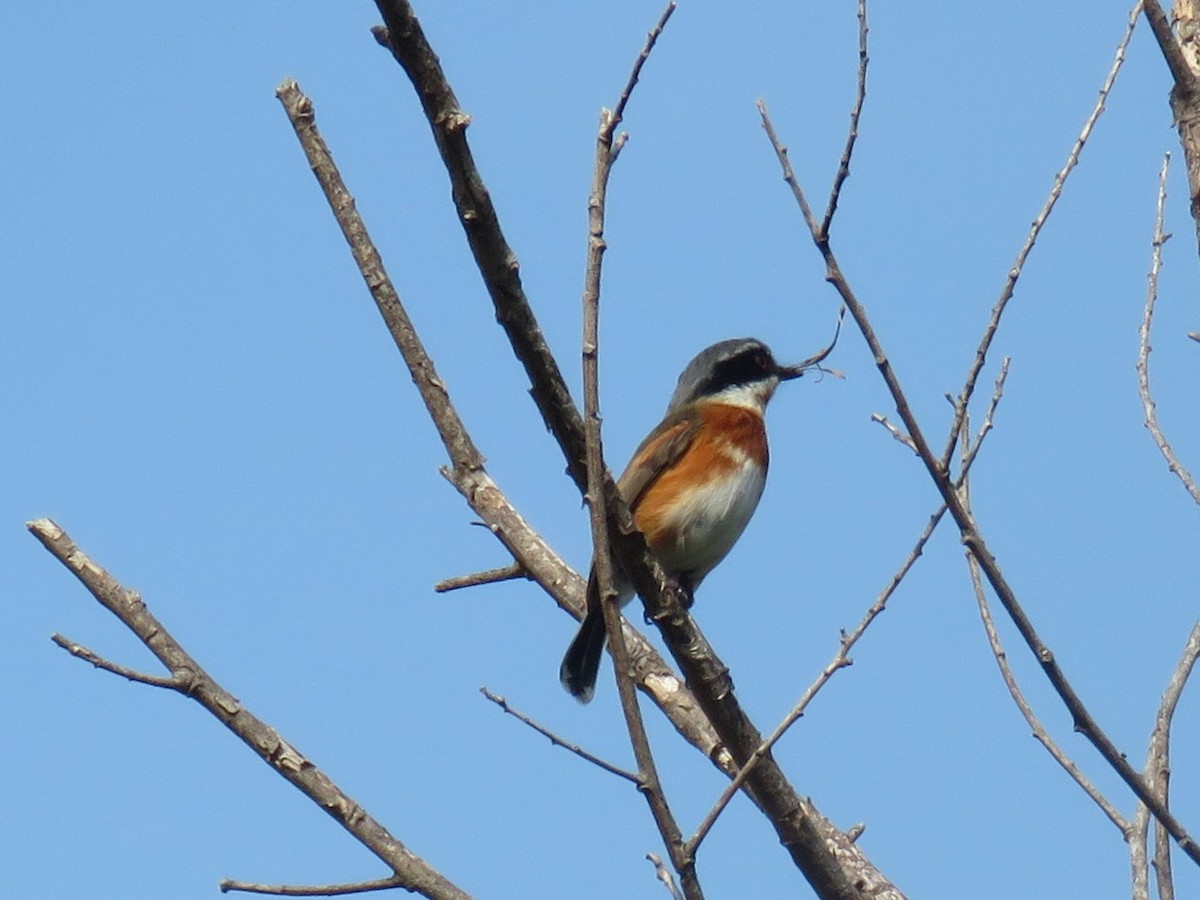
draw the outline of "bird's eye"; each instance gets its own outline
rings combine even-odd
[[[755,365],[760,369],[765,370],[768,368],[768,362],[766,354],[762,352],[757,352],[754,358]]]

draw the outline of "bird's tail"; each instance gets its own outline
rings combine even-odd
[[[587,612],[576,635],[567,650],[560,667],[560,680],[566,690],[582,703],[587,703],[592,699],[606,639],[606,630],[600,603],[589,603]]]

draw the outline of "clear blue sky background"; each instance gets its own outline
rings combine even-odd
[[[221,877],[312,884],[382,876],[381,865],[192,703],[91,669],[49,643],[58,630],[116,661],[155,670],[148,654],[23,530],[26,519],[51,515],[149,606],[220,682],[281,731],[415,851],[478,897],[658,898],[664,895],[642,855],[661,848],[642,801],[629,786],[557,749],[479,697],[485,684],[562,734],[623,765],[631,759],[610,681],[581,709],[557,686],[556,667],[574,624],[529,583],[434,596],[435,580],[507,561],[437,470],[445,458],[272,92],[286,74],[299,79],[417,324],[499,484],[576,568],[588,564],[586,517],[495,322],[449,202],[447,182],[409,84],[367,31],[379,18],[371,3],[6,4],[0,14],[0,99],[6,123],[0,191],[0,555],[4,575],[0,662],[7,821],[0,857],[6,897],[209,898]],[[995,431],[974,472],[980,523],[1035,622],[1101,723],[1139,766],[1161,691],[1197,613],[1197,509],[1165,468],[1143,427],[1134,371],[1160,155],[1175,147],[1165,66],[1142,23],[1106,113],[1021,282],[985,377],[1010,353],[1013,369]],[[821,204],[843,142],[856,62],[854,4],[762,2],[746,8],[684,2],[647,68],[626,120],[632,137],[613,177],[603,315],[603,399],[608,452],[617,467],[661,413],[681,365],[710,341],[753,333],[793,360],[827,342],[837,305],[756,119],[755,98],[767,99],[801,178]],[[1125,23],[1124,3],[974,6],[937,2],[873,7],[871,86],[857,158],[835,229],[836,247],[930,435],[943,439],[949,410],[1003,277],[1093,101]],[[795,785],[843,828],[863,821],[867,854],[914,898],[1127,898],[1129,868],[1123,839],[1028,735],[988,652],[955,535],[945,530],[777,756]],[[733,555],[702,587],[695,613],[734,674],[742,702],[764,730],[785,713],[890,577],[935,507],[935,491],[910,454],[869,418],[893,410],[860,338],[849,328],[831,363],[848,377],[788,385],[771,407],[772,474],[760,511]],[[549,339],[575,386],[586,206],[598,109],[614,102],[660,2],[418,3],[418,12],[473,123],[469,134]],[[1162,421],[1184,462],[1200,470],[1196,401],[1197,257],[1178,152],[1153,367]],[[711,898],[808,896],[766,823],[739,799],[705,844],[699,871]],[[721,778],[650,715],[671,804],[689,832],[722,788]],[[1003,633],[1024,687],[1054,733],[1126,814],[1132,799],[1082,740],[1006,623]],[[1194,688],[1176,717],[1173,803],[1184,822],[1200,831],[1200,732]],[[1200,896],[1197,869],[1177,854],[1180,897]]]

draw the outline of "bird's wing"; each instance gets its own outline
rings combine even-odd
[[[676,461],[690,446],[700,425],[699,417],[694,409],[684,408],[668,415],[658,427],[639,445],[627,467],[617,482],[618,489],[630,509],[634,509],[644,493],[670,465]]]

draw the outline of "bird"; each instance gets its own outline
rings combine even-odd
[[[781,382],[801,377],[806,365],[779,366],[767,345],[753,337],[720,341],[698,353],[683,370],[662,421],[642,440],[616,485],[635,522],[666,573],[677,579],[690,601],[702,580],[730,551],[754,514],[765,485],[769,457],[764,418],[766,406]],[[559,675],[563,687],[582,704],[591,701],[607,636],[594,564],[588,579],[586,614],[561,663]],[[631,600],[635,589],[617,565],[614,572],[614,587],[621,606]]]

